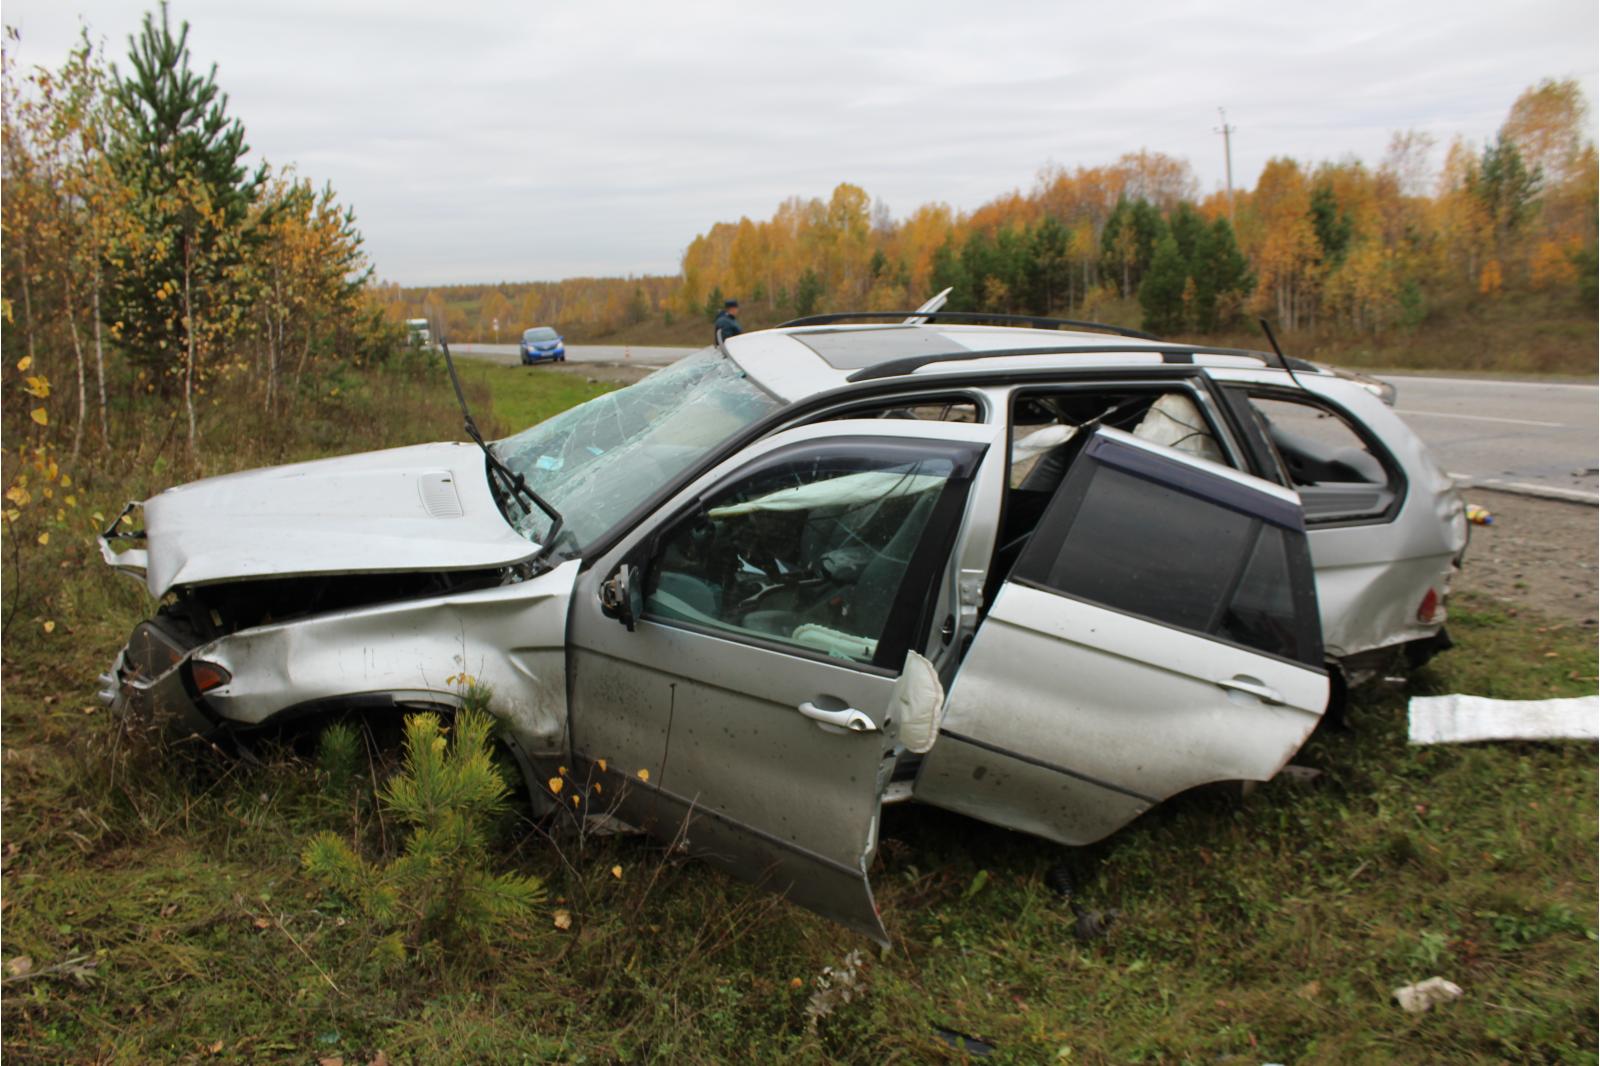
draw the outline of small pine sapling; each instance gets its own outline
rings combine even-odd
[[[383,786],[379,802],[406,827],[401,853],[385,861],[368,861],[340,836],[326,830],[310,840],[301,859],[309,875],[357,907],[373,924],[380,939],[374,955],[387,966],[403,963],[408,954],[432,954],[449,943],[485,936],[501,925],[526,917],[543,899],[543,885],[536,876],[490,872],[486,826],[504,808],[509,789],[490,752],[493,720],[486,712],[487,693],[474,687],[447,732],[436,713],[418,713],[406,717],[404,766]]]

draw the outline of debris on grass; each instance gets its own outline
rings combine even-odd
[[[987,1057],[995,1051],[995,1045],[990,1041],[971,1036],[943,1026],[935,1025],[934,1033],[947,1045],[976,1057]]]
[[[1392,994],[1400,1007],[1409,1013],[1418,1014],[1425,1012],[1434,1006],[1460,997],[1464,992],[1459,986],[1439,976],[1435,976],[1421,982],[1395,989]]]
[[[814,981],[814,990],[805,1009],[806,1024],[809,1032],[815,1033],[820,1020],[829,1016],[840,1007],[865,993],[865,983],[860,972],[865,958],[858,948],[844,957],[839,967],[826,966]]]
[[[1441,744],[1501,740],[1600,740],[1600,695],[1540,700],[1507,700],[1455,694],[1435,697],[1413,697],[1409,704],[1409,743],[1414,744]]]
[[[1080,942],[1088,942],[1106,937],[1120,913],[1119,909],[1111,908],[1104,911],[1085,907],[1074,901],[1072,907],[1075,916],[1074,935]]]

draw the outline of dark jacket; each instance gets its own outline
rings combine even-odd
[[[724,310],[718,314],[714,322],[714,331],[724,337],[738,336],[743,330],[736,317]]]

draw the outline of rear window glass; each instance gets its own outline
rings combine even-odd
[[[1237,588],[1218,625],[1217,634],[1235,642],[1285,657],[1298,659],[1303,657],[1300,641],[1301,626],[1296,625],[1286,538],[1282,530],[1269,525],[1263,525]]]
[[[1350,483],[1385,484],[1389,479],[1385,468],[1357,433],[1332,411],[1318,405],[1256,395],[1249,398],[1268,438],[1279,453],[1293,485],[1297,487]]]
[[[1310,561],[1303,536],[1200,496],[1090,460],[1079,464],[1019,558],[1014,577],[1030,584],[1161,623],[1212,636],[1265,653],[1315,666],[1322,665],[1310,581]],[[1297,595],[1296,574],[1304,586]]]
[[[1040,544],[1020,559],[1017,576],[1101,604],[1188,629],[1205,631],[1231,580],[1233,568],[1220,562],[1241,556],[1258,520],[1179,491],[1112,468],[1097,465],[1088,491],[1064,539],[1051,551]]]

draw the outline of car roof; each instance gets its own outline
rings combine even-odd
[[[856,382],[894,377],[976,381],[1018,371],[1055,370],[1081,372],[1120,368],[1153,370],[1171,364],[1256,370],[1282,369],[1277,356],[1268,353],[1211,347],[1078,330],[1066,330],[938,323],[834,324],[775,328],[738,335],[723,341],[727,354],[761,385],[790,402]],[[1321,369],[1295,359],[1295,370],[1315,374]]]

